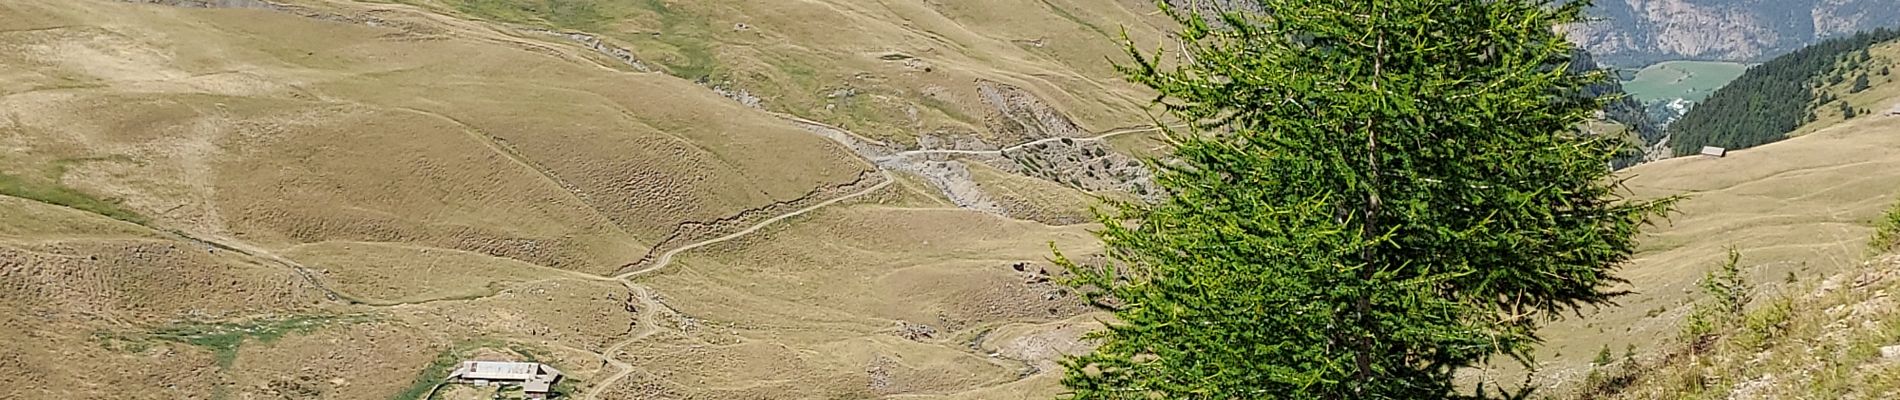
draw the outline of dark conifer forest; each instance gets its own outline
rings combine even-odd
[[[1813,111],[1836,100],[1833,96],[1818,94],[1816,89],[1823,84],[1836,85],[1853,78],[1857,87],[1865,83],[1865,75],[1852,69],[1872,59],[1866,50],[1876,44],[1900,38],[1900,30],[1881,29],[1824,41],[1753,67],[1733,82],[1717,91],[1668,127],[1672,149],[1677,155],[1693,153],[1705,145],[1735,149],[1746,148],[1781,140],[1790,132],[1813,119]]]

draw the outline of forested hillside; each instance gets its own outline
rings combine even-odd
[[[1716,146],[1734,149],[1751,147],[1780,140],[1799,127],[1816,119],[1816,111],[1827,106],[1839,107],[1834,96],[1822,89],[1842,85],[1858,85],[1870,73],[1876,74],[1890,61],[1876,59],[1866,51],[1873,45],[1900,38],[1900,31],[1880,29],[1843,38],[1831,39],[1774,59],[1753,68],[1670,125],[1668,131],[1672,148],[1677,155],[1691,153],[1703,146]],[[1857,110],[1844,113],[1850,116],[1857,114]]]
[[[1613,79],[1606,79],[1585,88],[1584,95],[1591,98],[1610,97],[1610,101],[1605,106],[1601,120],[1603,124],[1598,125],[1598,134],[1623,134],[1631,144],[1638,147],[1629,155],[1618,160],[1615,164],[1617,168],[1627,167],[1641,162],[1648,157],[1649,148],[1663,138],[1661,126],[1645,110],[1642,104],[1629,96],[1620,82]],[[1585,73],[1604,67],[1587,51],[1578,50],[1573,52],[1570,67],[1571,73]]]

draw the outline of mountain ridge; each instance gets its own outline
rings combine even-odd
[[[1568,36],[1609,64],[1621,67],[1638,67],[1665,60],[1699,60],[1749,62],[1760,61],[1831,37],[1900,24],[1900,8],[1879,0],[1597,0],[1589,13],[1599,21],[1569,27]]]

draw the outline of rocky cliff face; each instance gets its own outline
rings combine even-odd
[[[1900,25],[1900,8],[1890,0],[1597,0],[1594,14],[1598,21],[1573,27],[1569,32],[1571,38],[1609,64],[1621,66],[1636,66],[1669,59],[1697,59],[1739,61],[1759,61],[1829,37],[1886,26]]]

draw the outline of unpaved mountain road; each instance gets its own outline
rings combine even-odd
[[[1151,126],[1142,126],[1116,129],[1093,136],[1077,138],[1071,137],[1055,137],[1039,139],[1010,146],[995,150],[961,150],[933,149],[911,150],[894,153],[886,158],[901,158],[919,155],[944,154],[973,155],[994,155],[1019,150],[1026,147],[1052,142],[1066,140],[1080,142],[1105,140],[1116,136],[1137,133],[1159,132],[1162,128]]]
[[[659,327],[652,317],[660,311],[659,304],[653,300],[649,291],[643,287],[631,283],[621,278],[617,278],[638,300],[645,312],[638,312],[639,318],[638,324],[644,328],[638,333],[631,335],[626,339],[616,343],[596,354],[605,362],[615,367],[618,371],[589,390],[581,399],[594,399],[599,398],[600,394],[633,372],[633,366],[618,359],[617,354],[627,346],[658,332]]]
[[[659,303],[653,299],[649,290],[631,282],[632,277],[659,270],[668,266],[678,254],[709,245],[734,239],[753,233],[775,223],[835,204],[857,198],[886,188],[897,179],[888,171],[881,170],[882,182],[859,191],[773,217],[744,229],[723,236],[685,245],[662,253],[650,267],[617,275],[610,278],[595,276],[599,278],[615,280],[625,285],[640,303],[644,311],[638,312],[641,325],[645,327],[640,332],[610,346],[596,355],[620,371],[601,381],[581,399],[598,399],[601,393],[633,372],[633,366],[618,360],[617,355],[624,348],[657,332],[659,328],[652,317],[662,309]]]
[[[758,231],[775,223],[882,190],[897,180],[889,170],[879,167],[883,181],[865,189],[767,219],[744,229],[722,236],[681,246],[662,253],[651,266],[609,277],[595,276],[596,278],[611,279],[625,284],[646,310],[639,313],[640,324],[646,327],[640,331],[596,354],[606,362],[618,368],[619,372],[599,382],[580,399],[599,399],[603,392],[631,374],[633,366],[617,359],[617,354],[627,346],[656,333],[659,328],[653,321],[653,315],[661,310],[660,304],[652,298],[649,290],[633,283],[630,278],[660,270],[670,265],[677,255],[691,250],[741,237]],[[1160,131],[1160,127],[1133,127],[1114,130],[1090,137],[1082,138],[1061,137],[1040,139],[990,151],[942,150],[919,150],[894,153],[892,157],[926,154],[997,154],[1039,144],[1066,139],[1080,141],[1098,141],[1121,135]],[[865,138],[859,134],[832,127],[855,138]],[[841,144],[851,149],[853,144],[838,140]]]
[[[890,185],[895,179],[889,172],[881,170],[883,181],[863,190],[835,198],[801,209],[776,216],[742,230],[723,236],[678,247],[662,253],[650,267],[615,275],[614,279],[624,280],[639,275],[658,270],[668,265],[676,255],[691,250],[708,245],[733,239],[752,233],[779,221],[807,213],[830,205],[849,200],[877,191]]]

